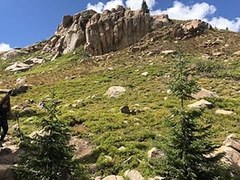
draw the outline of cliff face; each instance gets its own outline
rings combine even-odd
[[[61,24],[58,28],[55,34],[50,39],[43,49],[44,52],[47,52],[65,54],[73,51],[80,46],[84,46],[85,51],[93,55],[101,55],[113,51],[119,50],[129,46],[137,42],[145,35],[152,30],[156,28],[162,27],[164,25],[171,24],[171,22],[166,15],[161,16],[153,18],[148,13],[144,13],[141,11],[132,11],[121,6],[117,6],[117,8],[110,11],[106,10],[101,14],[97,13],[92,10],[88,10],[77,14],[72,16],[64,16]]]

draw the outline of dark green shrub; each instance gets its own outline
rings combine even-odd
[[[36,134],[33,138],[27,137],[23,137],[22,147],[25,152],[20,158],[19,162],[14,166],[14,171],[18,179],[23,180],[64,180],[70,177],[73,177],[73,179],[78,179],[82,180],[86,179],[84,175],[83,170],[78,161],[73,158],[73,153],[74,147],[68,145],[70,138],[70,131],[67,127],[65,123],[61,122],[57,117],[56,105],[53,100],[47,105],[45,106],[47,110],[48,116],[47,118],[42,120],[41,123],[42,130],[40,134]]]

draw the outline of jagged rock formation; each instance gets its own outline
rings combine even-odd
[[[135,11],[130,10],[125,8],[121,6],[117,6],[117,8],[110,11],[106,10],[101,14],[98,13],[92,10],[88,10],[77,14],[72,16],[64,16],[61,24],[58,28],[56,33],[50,39],[43,49],[44,52],[49,52],[57,54],[57,53],[62,54],[61,53],[65,54],[74,51],[78,47],[82,45],[86,51],[92,55],[101,55],[113,51],[119,50],[127,47],[137,42],[145,35],[153,29],[161,27],[167,25],[171,24],[171,19],[170,21],[167,15],[151,17],[150,14],[142,12],[141,10]]]
[[[101,14],[91,10],[87,10],[76,14],[72,16],[68,15],[64,16],[62,22],[58,27],[54,35],[49,39],[21,49],[16,49],[0,54],[0,59],[10,59],[19,55],[22,55],[37,51],[42,51],[42,53],[50,53],[53,58],[54,59],[62,54],[66,54],[73,51],[80,46],[84,47],[85,52],[95,56],[96,55],[102,55],[114,51],[120,50],[130,46],[138,42],[142,42],[147,38],[157,39],[161,36],[171,36],[176,39],[185,39],[199,35],[212,28],[209,24],[200,20],[194,20],[181,23],[170,20],[166,14],[152,16],[148,13],[144,13],[142,10],[133,11],[120,5],[110,10],[106,10]],[[165,26],[171,26],[167,29],[161,28]],[[145,35],[145,39],[142,39]]]

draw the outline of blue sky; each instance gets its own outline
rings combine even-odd
[[[83,0],[0,0],[0,51],[9,49],[11,47],[23,47],[48,38],[54,33],[58,25],[61,21],[63,15],[70,14],[70,15],[86,9],[92,8],[99,12],[105,9],[111,8],[119,4],[130,7],[133,9],[138,9],[141,4],[141,0],[104,0],[100,1],[92,0],[87,1]],[[225,1],[215,0],[181,0],[177,1],[165,0],[146,0],[151,10],[151,14],[158,14],[165,13],[169,14],[170,18],[179,19],[194,19],[196,18],[204,20],[219,28],[228,28],[234,31],[240,31],[240,13],[239,9],[240,5],[240,0],[234,0]]]

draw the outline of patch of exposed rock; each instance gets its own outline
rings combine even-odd
[[[130,180],[144,180],[144,179],[140,172],[136,170],[127,170],[124,174],[124,176]]]
[[[101,180],[123,180],[125,179],[121,176],[110,175],[106,177]]]
[[[221,109],[217,109],[215,112],[215,114],[226,115],[235,115],[236,113],[232,111]]]
[[[75,150],[75,155],[76,159],[82,160],[92,155],[93,153],[93,145],[88,141],[84,139],[80,139],[76,137],[71,137],[71,139],[69,143],[69,144],[74,146]]]
[[[200,91],[194,94],[192,94],[192,96],[193,98],[198,100],[204,98],[218,98],[219,96],[214,92],[208,90],[204,88],[201,88]]]
[[[38,42],[32,45],[24,47],[25,48],[18,48],[12,49],[8,51],[4,52],[0,52],[0,59],[6,60],[15,58],[19,56],[26,55],[30,53],[31,53],[42,50],[45,45],[46,45],[47,41],[41,41],[43,42]]]
[[[178,38],[180,39],[184,39],[192,37],[199,35],[203,33],[207,30],[212,29],[211,25],[203,21],[199,20],[192,20],[188,22],[180,24],[176,24],[172,32],[173,36]]]
[[[149,13],[145,13],[141,10],[133,11],[129,9],[122,6],[118,6],[110,10],[106,10],[101,14],[91,10],[84,11],[79,13],[72,16],[68,15],[63,17],[62,23],[58,27],[56,32],[48,41],[48,42],[43,49],[44,52],[50,52],[56,54],[61,53],[65,54],[74,51],[77,47],[82,46],[84,47],[85,51],[93,55],[101,55],[113,51],[120,50],[129,46],[139,41],[144,36],[152,30],[158,28],[172,24],[172,22],[167,15],[163,15],[155,16],[151,17]]]
[[[106,95],[110,98],[113,98],[111,97],[116,98],[117,98],[124,94],[126,90],[124,87],[120,86],[113,86],[109,88],[105,94]]]
[[[9,66],[4,70],[6,71],[17,72],[18,71],[19,72],[26,71],[32,67],[33,66],[22,62],[17,62]]]
[[[234,170],[237,170],[237,172],[240,172],[240,139],[237,138],[235,134],[230,134],[223,143],[224,144],[213,153],[214,158],[216,156],[223,156],[221,160],[226,163],[230,165]]]
[[[212,103],[207,101],[203,99],[200,100],[194,103],[188,105],[189,108],[194,109],[211,108],[213,107],[213,104]]]

